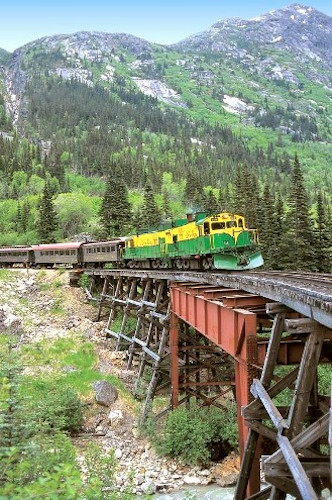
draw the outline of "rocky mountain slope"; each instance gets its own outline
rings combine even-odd
[[[206,87],[214,92],[213,98],[222,103],[223,109],[235,113],[250,111],[250,105],[256,106],[260,92],[273,103],[284,102],[280,94],[285,89],[296,94],[300,109],[306,107],[314,114],[318,112],[317,107],[327,105],[331,95],[332,35],[332,18],[309,7],[294,4],[283,9],[274,11],[252,20],[228,19],[216,23],[208,31],[197,34],[170,47],[162,47],[130,35],[93,32],[82,32],[71,35],[59,35],[47,37],[32,42],[16,50],[10,57],[2,57],[3,95],[8,109],[16,122],[24,118],[24,109],[21,105],[25,95],[25,85],[29,80],[42,72],[48,77],[56,75],[66,80],[76,79],[88,85],[102,84],[106,88],[120,76],[142,92],[156,97],[162,101],[184,107],[193,105],[187,100],[196,97],[198,89]],[[304,96],[303,91],[310,85],[321,94],[319,99]],[[194,84],[190,96],[185,93],[181,81]],[[252,97],[246,96],[242,101],[240,94],[244,94],[246,82],[252,90]],[[229,83],[223,83],[222,73],[227,68],[230,75]],[[265,87],[264,81],[272,82],[274,90]],[[228,94],[240,100],[230,102]]]
[[[234,19],[228,19],[217,22],[207,31],[195,35],[173,46],[178,50],[186,50],[209,51],[221,53],[229,53],[247,60],[256,53],[256,57],[271,49],[281,52],[286,50],[301,63],[315,61],[321,63],[323,68],[331,68],[332,62],[332,18],[310,7],[305,7],[299,4],[293,4],[283,9],[272,11],[264,15],[250,20]]]
[[[332,18],[310,7],[294,4],[286,8],[270,12],[253,20],[229,19],[217,22],[210,29],[171,46],[160,46],[127,34],[88,32],[46,37],[32,42],[18,49],[12,54],[0,53],[0,132],[5,112],[11,116],[15,128],[24,136],[47,145],[50,141],[57,146],[56,154],[59,158],[64,150],[72,154],[80,148],[80,140],[86,132],[95,134],[103,125],[99,109],[93,107],[96,98],[101,109],[109,107],[115,111],[104,119],[109,125],[109,133],[123,128],[126,137],[122,148],[128,150],[136,133],[145,134],[141,141],[143,157],[150,158],[153,147],[148,141],[161,140],[171,135],[176,138],[165,163],[178,146],[189,151],[179,131],[188,129],[190,123],[205,123],[229,127],[253,151],[258,148],[270,153],[276,147],[275,156],[281,158],[288,154],[292,157],[298,150],[294,145],[303,143],[302,158],[309,168],[322,168],[330,179],[329,166],[332,158],[331,137],[332,91]],[[189,138],[192,142],[190,156],[199,153],[201,145],[217,144],[202,132]],[[77,117],[75,95],[82,106],[86,102],[86,112]],[[155,111],[157,107],[163,114],[173,113],[167,123]],[[126,120],[116,120],[120,112],[128,111]],[[170,122],[181,124],[170,133]],[[279,161],[269,157],[268,162],[274,167]],[[81,158],[87,154],[80,150],[76,157]],[[54,118],[57,114],[62,116],[62,121]],[[82,86],[90,91],[83,94]],[[80,139],[76,137],[80,126]],[[99,155],[96,145],[95,159]]]

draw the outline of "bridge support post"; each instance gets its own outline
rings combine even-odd
[[[170,369],[171,391],[171,408],[173,409],[178,406],[179,398],[179,374],[178,353],[179,331],[179,321],[177,316],[171,311],[170,334]]]

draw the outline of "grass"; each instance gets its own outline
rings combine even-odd
[[[74,338],[61,338],[56,340],[49,346],[49,340],[34,344],[26,345],[22,347],[22,359],[24,364],[33,367],[37,368],[37,374],[29,375],[25,377],[24,387],[27,392],[31,397],[38,397],[38,387],[43,380],[52,379],[56,379],[58,384],[69,386],[77,390],[80,395],[86,397],[92,393],[92,384],[101,379],[106,380],[116,388],[122,396],[129,402],[134,405],[135,403],[133,398],[129,393],[122,382],[116,376],[108,374],[102,374],[95,368],[98,360],[94,350],[95,346],[92,342],[84,342],[78,335]],[[50,367],[52,373],[44,374],[42,369]],[[69,372],[65,370],[66,366],[72,368]],[[40,368],[41,375],[38,376],[38,368]]]
[[[65,313],[66,312],[63,306],[62,302],[62,298],[59,297],[55,299],[55,301],[50,310],[51,313],[56,315],[63,316]]]
[[[10,269],[0,269],[0,281],[4,281],[9,282],[7,281],[12,281],[17,277],[19,273],[14,271]]]

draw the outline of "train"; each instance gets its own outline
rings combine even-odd
[[[133,235],[116,238],[107,241],[91,242],[74,242],[43,244],[27,246],[0,247],[0,267],[16,266],[39,267],[52,267],[61,266],[81,268],[102,267],[122,267],[136,269],[159,269],[202,270],[206,271],[215,269],[228,270],[248,270],[263,266],[264,262],[260,249],[257,229],[248,229],[244,216],[226,212],[211,215],[202,213],[172,222],[152,231],[148,231]]]

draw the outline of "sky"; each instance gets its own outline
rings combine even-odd
[[[191,35],[207,29],[218,20],[234,17],[245,19],[256,17],[269,11],[282,8],[293,3],[300,3],[314,8],[332,17],[332,0],[308,0],[307,2],[291,0],[267,0],[263,2],[246,0],[109,0],[2,0],[0,14],[0,48],[11,52],[25,44],[45,36],[73,33],[79,31],[125,32],[145,39],[151,42],[166,44],[175,43]]]

